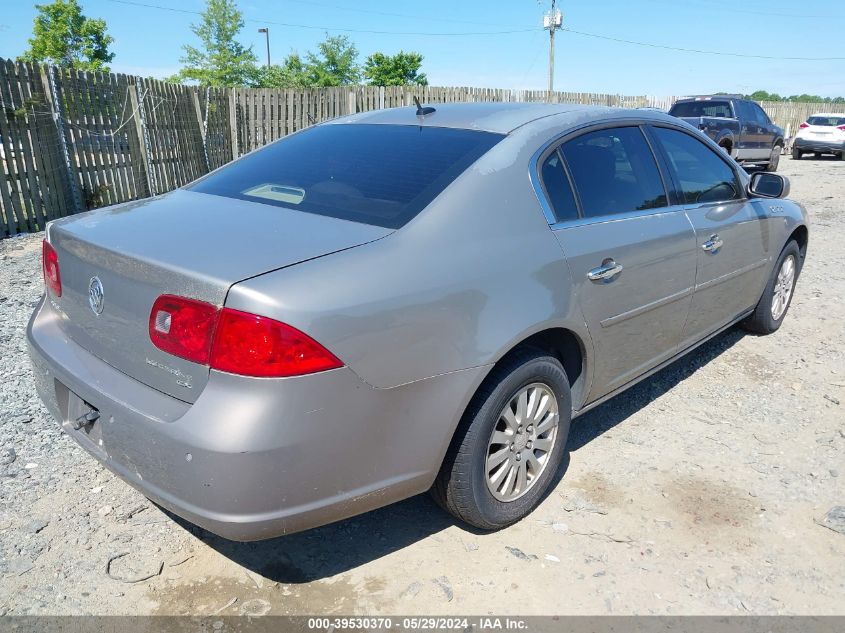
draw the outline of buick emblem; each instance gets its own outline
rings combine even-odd
[[[102,313],[104,306],[104,290],[99,277],[93,276],[89,283],[89,304],[92,310],[96,315],[100,315]]]

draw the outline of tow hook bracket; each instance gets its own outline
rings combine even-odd
[[[100,415],[99,411],[93,409],[78,417],[71,425],[74,430],[78,430],[95,422],[99,419]]]

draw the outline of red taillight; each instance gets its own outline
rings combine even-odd
[[[318,343],[297,329],[272,319],[223,307],[221,312],[212,350],[210,366],[214,369],[226,372],[257,377],[283,377],[307,374],[342,367],[341,361]]]
[[[804,122],[799,125],[800,130],[801,129],[805,129],[811,126],[808,123]]]
[[[43,239],[42,246],[42,270],[45,284],[57,297],[61,297],[62,291],[61,278],[57,253],[50,243]]]
[[[154,345],[165,352],[223,372],[256,377],[288,377],[318,372],[341,367],[343,363],[317,342],[295,328],[269,318],[227,308],[220,309],[214,305],[200,301],[171,295],[163,295],[155,301],[149,319],[149,334]]]
[[[152,308],[149,320],[149,335],[154,345],[163,351],[199,364],[208,364],[214,332],[220,310],[214,305],[201,301],[170,295],[162,295],[156,300]]]
[[[841,131],[845,131],[845,125],[839,125],[841,126],[837,126],[837,129]]]

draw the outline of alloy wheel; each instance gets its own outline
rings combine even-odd
[[[511,502],[523,496],[538,480],[548,464],[555,442],[559,419],[558,401],[551,388],[545,384],[537,382],[523,387],[510,399],[500,413],[488,444],[485,466],[487,488],[498,501]]]
[[[796,267],[796,261],[794,255],[789,255],[783,262],[778,273],[773,290],[773,295],[771,305],[771,312],[772,316],[775,321],[779,320],[785,312],[792,294],[794,286]]]

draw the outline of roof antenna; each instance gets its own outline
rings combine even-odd
[[[436,111],[434,107],[427,106],[425,107],[422,106],[418,97],[414,95],[413,99],[415,104],[417,108],[416,113],[417,116],[424,116],[435,112]]]

